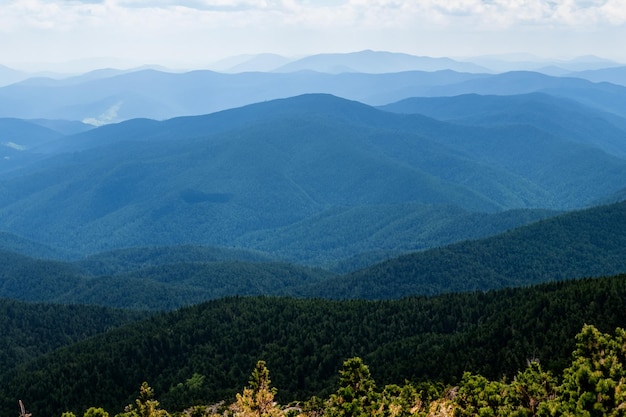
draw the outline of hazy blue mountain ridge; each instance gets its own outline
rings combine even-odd
[[[431,72],[445,70],[472,73],[487,73],[488,69],[469,62],[461,62],[448,58],[423,57],[406,54],[380,51],[365,50],[360,52],[329,54],[321,54],[309,56],[295,60],[274,69],[277,72],[314,71],[329,73],[344,73],[348,72],[361,73],[393,73],[409,71],[427,71]]]
[[[43,125],[40,121],[32,121],[10,118],[2,118],[0,121],[0,173],[5,173],[17,169],[32,162],[40,160],[42,156],[38,154],[37,149],[43,146],[57,142],[64,137],[64,133],[60,132],[55,129],[54,122],[47,126]]]
[[[593,83],[587,80],[570,77],[554,77],[530,71],[514,71],[479,79],[463,81],[459,83],[433,87],[421,96],[451,96],[475,93],[483,95],[508,95],[525,94],[533,92],[541,92],[560,97],[572,99],[581,103],[607,112],[614,113],[622,117],[626,116],[626,87],[609,83]]]
[[[596,83],[576,78],[553,77],[533,72],[514,72],[502,74],[473,74],[444,70],[432,72],[421,71],[375,74],[352,73],[330,74],[308,71],[285,73],[248,72],[235,74],[227,74],[201,70],[184,73],[171,73],[153,70],[139,70],[110,77],[93,79],[85,78],[84,82],[70,83],[63,80],[50,80],[44,85],[23,82],[0,88],[0,114],[5,117],[86,120],[93,124],[102,124],[137,118],[167,119],[172,117],[205,114],[253,103],[311,93],[327,93],[373,105],[382,105],[410,97],[423,96],[449,96],[470,93],[507,95],[534,92],[544,92],[573,99],[606,111],[624,115],[624,87],[607,83]]]
[[[535,126],[554,135],[596,147],[612,155],[626,158],[626,118],[592,108],[572,100],[551,96],[542,92],[509,96],[468,94],[454,97],[414,97],[379,107],[384,110],[409,114],[413,113],[421,114],[438,119],[457,123],[484,126],[496,126],[516,124],[523,124]]]
[[[626,87],[626,66],[611,66],[611,67],[596,69],[590,69],[583,71],[579,71],[569,75],[579,78],[583,78],[595,82],[608,82],[621,85]]]
[[[64,135],[48,127],[41,126],[39,123],[19,119],[9,118],[2,118],[0,121],[0,144],[5,147],[13,145],[14,147],[26,150],[34,149],[44,143],[58,139]]]
[[[454,206],[418,204],[346,207],[333,208],[300,222],[268,231],[262,230],[249,232],[237,240],[238,245],[245,246],[252,244],[255,248],[273,254],[291,262],[322,266],[338,272],[349,272],[410,252],[443,246],[457,241],[485,237],[555,215],[554,211],[534,209],[515,210],[493,213],[476,213]]]
[[[222,72],[232,73],[249,72],[270,72],[292,61],[292,59],[280,55],[265,53],[250,56],[234,57],[215,64],[211,65],[211,69]]]
[[[558,76],[571,74],[582,71],[590,71],[619,66],[619,62],[591,55],[577,57],[565,60],[559,59],[542,58],[532,54],[516,53],[509,54],[497,54],[467,58],[466,60],[491,69],[494,72],[498,73],[523,70],[539,72]]]
[[[360,246],[353,237],[346,246],[340,236],[350,236],[340,222],[348,220],[349,230],[359,229],[360,218],[377,215],[382,230],[394,221],[410,223],[412,204],[418,212],[425,205],[457,206],[473,212],[496,212],[509,209],[534,208],[563,210],[584,206],[623,189],[626,176],[626,162],[591,146],[551,134],[532,125],[470,126],[439,121],[420,115],[403,115],[386,112],[355,102],[327,95],[305,95],[202,116],[171,119],[166,121],[137,120],[106,126],[63,139],[67,150],[85,150],[61,154],[15,172],[0,183],[0,211],[8,232],[70,251],[91,253],[131,246],[196,244],[240,247],[265,251],[281,239],[273,233],[278,227],[301,231],[300,239],[307,242],[308,228],[318,218],[345,210],[349,217],[336,216],[328,246],[312,244],[293,251],[302,253],[305,247],[330,263],[337,254],[353,257],[342,248],[371,251],[376,243]],[[393,251],[400,247],[423,247],[418,236],[385,247]]]
[[[21,71],[16,70],[0,64],[0,86],[9,85],[22,80],[28,77],[28,74]]]

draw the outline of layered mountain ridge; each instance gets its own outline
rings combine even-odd
[[[363,247],[360,236],[341,229],[360,230],[359,222],[372,215],[381,230],[406,218],[421,227],[414,213],[446,214],[444,207],[458,207],[470,213],[492,213],[516,209],[542,209],[561,210],[582,208],[623,189],[626,170],[623,145],[611,155],[593,140],[584,141],[540,124],[521,124],[502,122],[472,126],[440,121],[420,115],[391,114],[360,103],[326,95],[303,95],[211,114],[163,121],[135,120],[103,127],[63,138],[41,148],[51,156],[12,170],[0,184],[0,213],[5,221],[5,231],[71,252],[92,253],[123,247],[188,244],[231,246],[261,250],[271,249],[275,231],[288,227],[303,246],[314,245],[318,259],[335,261],[373,250],[405,250],[425,248],[408,235],[385,246],[375,241]],[[322,246],[305,238],[312,226],[326,227],[331,238]],[[294,252],[282,259],[298,262]],[[616,125],[610,125],[616,135],[622,130]]]

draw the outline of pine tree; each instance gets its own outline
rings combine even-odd
[[[378,395],[375,391],[375,383],[370,373],[368,366],[364,364],[361,358],[355,357],[345,361],[340,372],[340,386],[336,393],[331,396],[328,403],[326,414],[329,417],[364,417],[372,415],[378,407]]]
[[[83,416],[84,417],[109,417],[109,413],[107,412],[102,408],[90,407],[85,412]]]
[[[626,331],[620,328],[616,329],[614,336],[602,333],[592,325],[585,325],[582,330],[576,337],[577,344],[574,352],[572,365],[565,370],[563,383],[561,388],[560,407],[557,411],[557,415],[589,417],[621,417],[626,416]]]
[[[149,386],[147,382],[143,382],[140,388],[140,397],[135,401],[135,405],[129,404],[123,413],[116,415],[116,417],[169,417],[169,412],[159,408],[159,402],[155,399],[153,399],[154,395],[153,389]]]
[[[237,394],[236,401],[231,407],[234,417],[282,417],[284,414],[274,401],[274,397],[276,393],[276,389],[271,387],[271,381],[269,375],[269,371],[264,361],[260,360],[257,363],[251,375],[248,387],[244,388],[243,393]]]
[[[511,383],[509,389],[509,393],[506,399],[507,405],[512,410],[510,414],[514,416],[535,416],[548,414],[546,406],[547,402],[555,399],[557,394],[558,380],[549,372],[544,371],[538,361],[531,361],[525,370],[519,372]]]

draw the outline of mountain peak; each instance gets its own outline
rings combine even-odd
[[[309,56],[289,63],[277,69],[276,72],[294,72],[308,69],[320,72],[333,74],[345,72],[372,73],[389,73],[411,71],[435,71],[449,69],[456,71],[475,73],[488,72],[488,70],[475,64],[457,61],[449,58],[437,58],[385,51],[376,51],[367,49],[361,51],[346,53],[328,53]]]

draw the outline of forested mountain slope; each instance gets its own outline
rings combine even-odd
[[[78,268],[66,262],[33,258],[0,249],[0,263],[2,267],[0,274],[0,297],[26,301],[49,302],[55,301],[64,294],[74,290],[83,280]]]
[[[90,276],[113,275],[149,268],[180,263],[202,263],[238,261],[247,262],[270,262],[276,260],[262,253],[228,248],[183,245],[171,247],[140,247],[117,250],[95,254],[73,262],[83,272]]]
[[[146,318],[149,314],[91,306],[68,306],[60,305],[22,302],[0,298],[0,369],[6,370],[13,367],[19,363],[24,363],[54,350],[60,347],[72,344],[100,333],[104,333],[124,324]]]
[[[20,237],[10,233],[0,232],[0,251],[12,252],[18,254],[34,258],[66,260],[71,258],[71,254],[67,252]]]
[[[462,126],[417,115],[394,114],[328,95],[304,95],[199,117],[180,118],[161,122],[138,120],[105,127],[64,139],[68,145],[66,152],[29,166],[0,181],[0,214],[6,231],[65,250],[86,254],[134,246],[195,244],[265,250],[278,247],[285,234],[275,235],[277,229],[299,232],[293,238],[306,243],[312,227],[326,227],[332,236],[324,242],[316,241],[280,254],[293,263],[313,258],[311,264],[332,265],[342,259],[381,249],[389,253],[425,247],[416,229],[395,242],[384,242],[391,234],[376,234],[397,224],[420,224],[414,213],[421,212],[434,218],[432,225],[447,223],[451,205],[470,213],[526,208],[562,210],[583,207],[624,188],[626,162],[599,149],[528,125]],[[369,234],[380,238],[363,245],[358,233],[367,218],[377,218],[379,227]],[[482,235],[456,232],[456,240]],[[446,244],[445,239],[432,238],[432,244]],[[440,206],[442,217],[435,217]]]
[[[359,355],[370,365],[373,377],[381,384],[401,383],[405,380],[455,382],[467,370],[495,379],[513,375],[525,366],[528,359],[539,359],[545,369],[557,371],[568,365],[573,346],[573,337],[585,323],[592,323],[606,333],[626,323],[626,276],[555,283],[528,288],[379,302],[306,300],[279,298],[227,298],[161,315],[108,332],[4,372],[0,377],[0,413],[11,414],[18,397],[27,402],[32,414],[57,415],[66,410],[80,411],[96,404],[116,414],[122,405],[131,402],[139,385],[146,380],[154,387],[165,409],[185,398],[185,382],[196,374],[205,378],[195,394],[207,403],[229,398],[241,390],[257,360],[266,359],[275,385],[281,387],[279,398],[282,403],[315,395],[326,395],[334,389],[337,370],[346,358]]]
[[[626,201],[614,204],[569,213],[545,220],[492,237],[479,240],[459,243],[440,248],[402,256],[338,278],[306,291],[307,295],[316,295],[324,297],[384,299],[405,295],[432,294],[453,291],[480,291],[576,278],[608,275],[626,272]]]
[[[275,262],[252,262],[228,257],[237,255],[224,251],[187,247],[121,251],[93,257],[81,262],[75,263],[35,259],[0,250],[0,262],[3,266],[0,276],[0,297],[18,300],[70,304],[87,304],[141,310],[168,310],[225,296],[242,295],[280,295],[297,293],[294,289],[307,284],[330,279],[334,274],[322,270]]]
[[[530,209],[509,210],[495,213],[476,213],[453,206],[408,204],[404,205],[373,207],[340,207],[328,210],[307,220],[269,231],[264,230],[248,233],[240,243],[245,246],[247,240],[254,242],[254,247],[289,261],[321,266],[339,273],[347,273],[407,253],[443,246],[460,241],[469,240],[495,235],[560,213],[552,210]],[[354,220],[359,217],[358,227],[354,227]],[[324,248],[334,248],[331,252]]]
[[[224,296],[245,295],[294,295],[306,297],[343,298],[399,298],[410,295],[484,290],[585,277],[616,274],[626,271],[626,221],[626,202],[568,213],[514,229],[492,237],[459,243],[398,257],[352,273],[337,275],[321,269],[314,269],[276,262],[260,253],[193,246],[141,248],[114,251],[91,256],[76,262],[37,260],[8,252],[1,252],[3,267],[0,296],[23,300],[93,304],[117,307],[160,310],[174,308]]]
[[[56,131],[32,122],[18,119],[8,118],[0,118],[0,174],[18,168],[23,164],[31,160],[42,159],[33,153],[33,149],[46,143],[53,142],[63,137],[64,135]]]
[[[21,148],[31,149],[49,141],[53,141],[63,136],[63,134],[51,129],[32,122],[18,119],[6,118],[0,118],[0,143],[5,147],[11,145]]]

